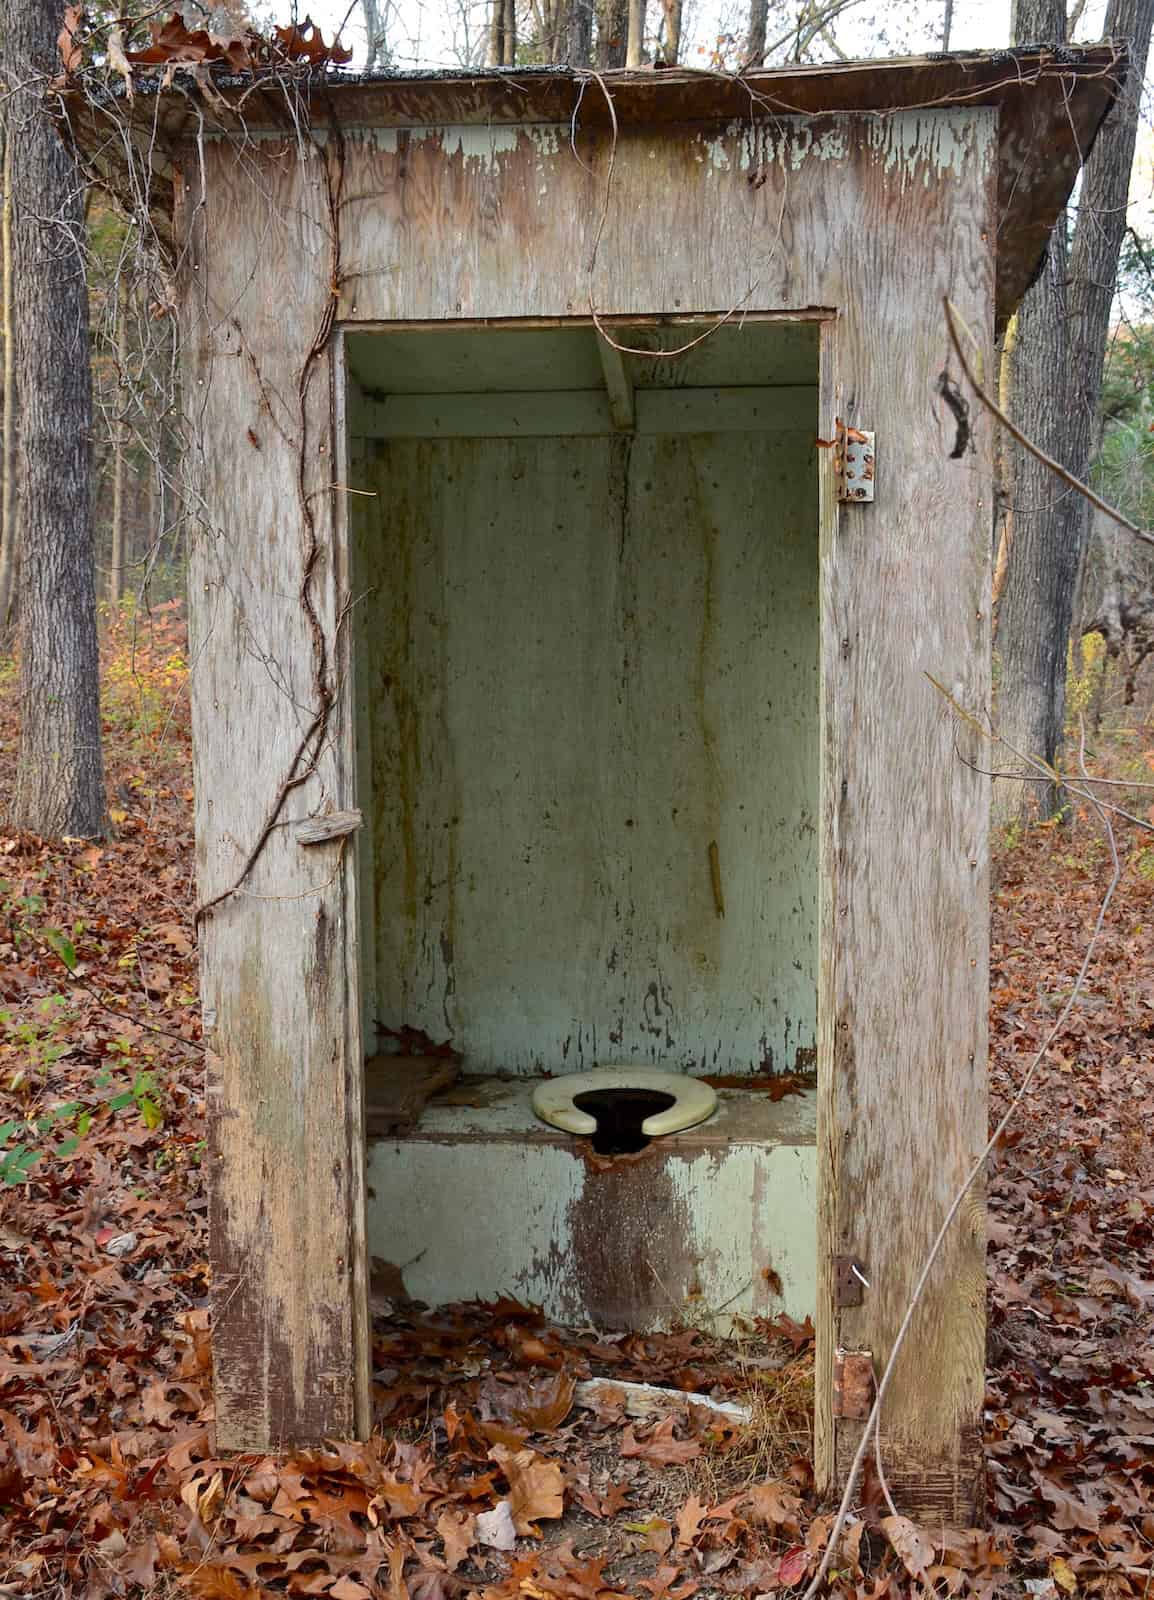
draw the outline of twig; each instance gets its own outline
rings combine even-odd
[[[982,405],[1010,434],[1018,444],[1066,484],[1084,497],[1088,502],[1142,542],[1154,546],[1154,535],[1140,528],[1081,480],[1044,451],[1022,432],[986,391],[974,373],[964,352],[958,333],[955,310],[949,298],[944,296],[943,303],[950,341],[963,372],[975,396]]]

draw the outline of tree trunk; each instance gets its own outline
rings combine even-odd
[[[1024,432],[1078,476],[1085,478],[1096,441],[1097,405],[1135,142],[1138,107],[1154,10],[1154,0],[1111,0],[1106,21],[1107,36],[1129,38],[1132,52],[1126,92],[1112,110],[1083,172],[1078,221],[1067,274],[1065,226],[1056,227],[1042,277],[1022,303],[1012,364],[1012,410]],[[1002,672],[997,726],[1019,755],[999,756],[1001,766],[1022,767],[1025,754],[1057,764],[1063,743],[1067,657],[1073,604],[1088,523],[1086,503],[1015,446],[1009,452],[1009,481],[1013,527],[997,633]],[[1059,791],[1010,779],[994,783],[994,817],[1000,823],[1054,812],[1060,802]],[[1017,0],[1014,10],[1014,42],[1062,42],[1066,26],[1063,0]]]
[[[627,68],[635,69],[641,66],[644,37],[646,4],[644,0],[628,0],[628,17],[626,60]]]
[[[9,84],[9,125],[12,149],[14,303],[15,351],[22,396],[19,456],[22,465],[21,660],[21,737],[11,823],[46,836],[100,834],[105,824],[100,718],[90,475],[92,409],[87,291],[84,258],[84,190],[76,164],[57,131],[46,98],[50,81],[61,72],[56,43],[63,9],[51,0],[4,0],[0,12]]]
[[[126,566],[125,514],[126,440],[119,396],[123,392],[127,371],[127,339],[128,299],[126,291],[126,278],[122,270],[116,283],[115,338],[117,386],[118,397],[112,409],[114,430],[113,448],[110,563],[107,588],[109,604],[114,610],[118,608],[124,591],[124,577]]]
[[[366,39],[366,51],[365,70],[371,71],[388,58],[386,27],[381,14],[379,0],[362,0],[362,9],[365,21]]]
[[[749,23],[746,48],[746,68],[761,67],[764,63],[767,41],[768,11],[768,0],[750,0]]]
[[[592,61],[593,41],[593,17],[592,0],[567,0],[563,13],[558,42],[558,59],[574,67],[589,67]]]
[[[17,539],[15,490],[16,456],[15,362],[14,358],[12,312],[13,273],[12,266],[12,205],[11,190],[12,168],[11,141],[5,130],[3,169],[3,207],[0,225],[0,289],[4,348],[3,371],[3,456],[0,465],[0,648],[5,644],[13,620],[17,569]]]
[[[488,40],[486,55],[486,65],[490,67],[498,67],[503,64],[504,50],[504,34],[505,0],[490,0]]]
[[[596,65],[599,71],[619,68],[625,66],[628,28],[628,0],[601,0],[597,10]]]
[[[667,66],[676,65],[679,59],[682,24],[682,0],[662,0],[662,5],[664,20],[664,35],[662,57]]]

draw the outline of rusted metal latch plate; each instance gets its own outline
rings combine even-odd
[[[838,1256],[833,1258],[834,1301],[838,1309],[863,1305],[863,1291],[869,1284],[867,1270],[862,1262],[851,1256]]]
[[[852,427],[838,419],[836,434],[836,460],[839,500],[845,503],[868,503],[874,501],[875,469],[875,432]]]
[[[873,1359],[871,1351],[849,1351],[839,1347],[835,1353],[833,1380],[832,1411],[834,1417],[850,1420],[866,1420],[872,1407],[873,1389]]]

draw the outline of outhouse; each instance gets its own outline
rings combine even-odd
[[[256,1449],[364,1434],[371,1424],[368,1284],[374,1259],[386,1285],[429,1303],[513,1295],[563,1319],[641,1326],[811,1314],[817,1328],[815,1446],[820,1478],[835,1480],[863,1425],[834,1384],[845,1351],[884,1363],[924,1254],[986,1134],[987,798],[983,750],[953,707],[987,711],[995,426],[964,379],[947,332],[947,301],[975,372],[995,387],[994,340],[1029,284],[1121,75],[1121,52],[1101,45],[749,72],[539,70],[238,80],[139,87],[131,115],[159,197],[171,192],[184,357],[200,929],[208,1083],[216,1407],[220,1446]],[[985,1283],[982,1202],[975,1191],[950,1235],[897,1372],[883,1422],[889,1482],[904,1510],[966,1520],[979,1498]],[[368,1059],[395,1089],[398,1070],[429,1092],[409,1120],[376,1122]]]

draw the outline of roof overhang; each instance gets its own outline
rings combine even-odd
[[[336,73],[293,79],[289,96],[283,78],[213,77],[209,95],[191,76],[165,85],[159,76],[136,78],[130,117],[138,149],[147,149],[153,170],[163,177],[163,153],[211,131],[294,129],[302,103],[315,127],[403,127],[481,124],[571,124],[580,129],[643,126],[651,128],[779,117],[890,113],[906,110],[992,105],[999,113],[997,320],[1003,326],[1037,273],[1050,231],[1065,205],[1099,128],[1122,86],[1128,61],[1125,45],[1106,42],[1088,47],[1045,47],[782,68],[735,74],[677,68],[597,73],[564,67],[397,75]],[[69,119],[97,174],[116,193],[125,160],[125,98],[107,91],[68,98]],[[168,201],[162,180],[153,202],[162,228]]]

